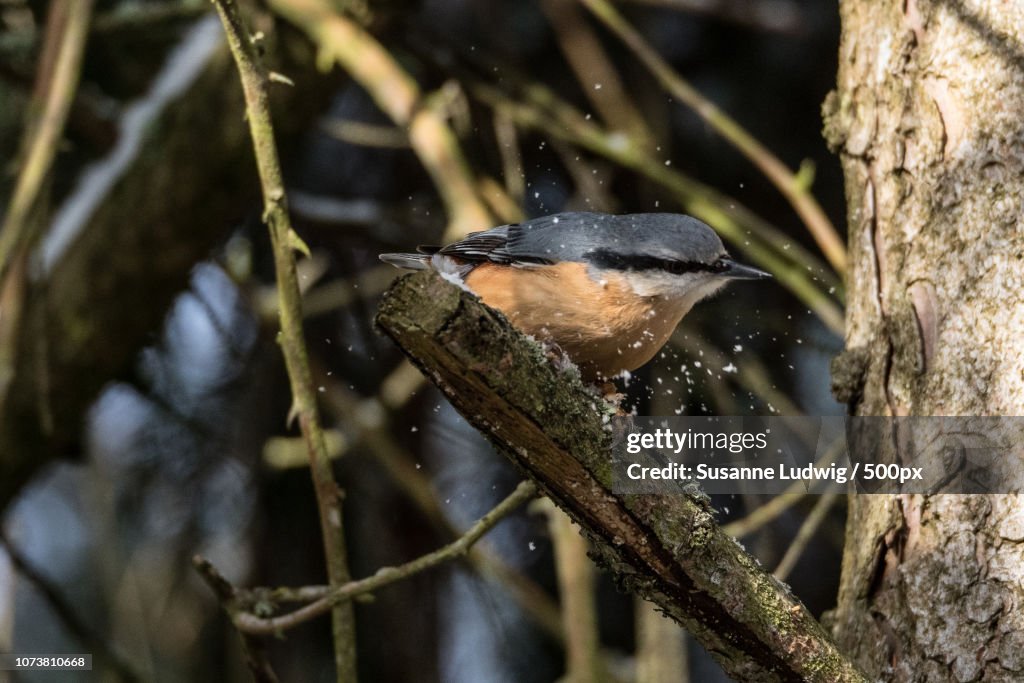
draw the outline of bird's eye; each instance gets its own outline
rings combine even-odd
[[[730,264],[727,258],[724,257],[717,260],[713,263],[711,268],[713,272],[720,273],[725,271],[729,269]]]

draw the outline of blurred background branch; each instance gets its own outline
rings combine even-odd
[[[652,72],[667,91],[696,112],[723,137],[750,159],[787,199],[802,219],[828,261],[841,277],[846,271],[846,253],[844,243],[807,186],[795,175],[768,149],[734,120],[694,88],[668,65],[621,15],[608,0],[579,0],[585,6],[625,43]]]
[[[67,601],[58,588],[32,566],[31,562],[12,544],[2,529],[0,529],[0,548],[10,559],[14,570],[40,593],[58,616],[65,627],[71,632],[81,648],[94,656],[96,669],[110,675],[115,680],[130,683],[142,680],[131,664],[125,661],[102,636],[98,634],[78,616],[73,606]]]
[[[380,108],[400,127],[407,130],[410,144],[433,179],[448,211],[447,240],[457,239],[472,230],[486,229],[491,223],[490,213],[478,195],[473,175],[461,151],[458,141],[446,122],[439,95],[423,95],[418,84],[398,63],[380,43],[353,20],[338,11],[324,0],[270,0],[271,7],[303,30],[316,44],[321,65],[334,60],[365,88]]]
[[[0,228],[0,282],[4,282],[12,263],[33,241],[31,211],[38,206],[42,188],[54,159],[77,88],[92,12],[93,0],[58,0],[51,5],[32,101],[29,106],[24,148],[17,181]]]

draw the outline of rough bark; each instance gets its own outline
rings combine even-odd
[[[597,561],[612,572],[623,586],[656,604],[693,634],[737,681],[858,681],[863,679],[829,640],[823,629],[800,602],[715,524],[712,511],[699,499],[684,495],[612,495],[612,465],[604,402],[581,383],[577,370],[558,370],[534,343],[510,326],[500,314],[432,272],[425,271],[398,279],[382,300],[377,323],[444,392],[458,410],[578,523],[593,545]]]
[[[837,90],[825,101],[826,137],[840,155],[846,178],[851,263],[845,351],[834,364],[834,387],[855,413],[866,415],[1024,415],[1024,233],[1020,229],[1024,193],[1024,31],[1019,4],[987,0],[884,0],[840,3],[843,29]],[[1024,521],[1018,496],[854,496],[851,501],[839,605],[833,617],[835,636],[871,676],[894,681],[1020,680],[1024,675]]]

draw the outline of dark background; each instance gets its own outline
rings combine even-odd
[[[247,677],[232,630],[189,564],[193,553],[205,554],[232,580],[243,585],[305,585],[325,581],[315,502],[308,470],[275,461],[270,443],[302,453],[285,421],[291,399],[275,339],[272,262],[250,158],[226,165],[225,212],[200,225],[215,245],[171,304],[155,312],[164,320],[81,418],[76,444],[35,476],[3,513],[3,529],[24,566],[14,567],[0,550],[0,650],[19,652],[92,652],[101,640],[143,678],[158,680],[242,680]],[[359,577],[427,552],[451,539],[446,525],[465,528],[511,490],[519,477],[428,385],[410,385],[409,398],[387,408],[375,400],[401,354],[372,328],[376,300],[388,277],[375,255],[440,240],[446,214],[430,180],[409,148],[355,145],[330,136],[324,122],[343,120],[389,125],[365,93],[338,71],[317,76],[307,57],[292,70],[301,125],[283,124],[280,145],[297,228],[313,252],[307,338],[327,425],[344,442],[335,470],[344,490],[352,574]],[[676,70],[794,169],[808,159],[816,170],[813,191],[836,226],[844,225],[841,171],[821,138],[820,105],[835,79],[839,19],[834,4],[808,0],[666,3],[618,6]],[[780,409],[768,394],[752,392],[703,354],[720,354],[743,372],[764,370],[769,386],[809,415],[842,412],[828,394],[828,361],[842,343],[779,285],[737,283],[687,316],[675,346],[628,382],[628,402],[643,414],[767,414]],[[562,649],[528,619],[502,586],[457,563],[380,591],[373,603],[357,605],[360,673],[366,681],[550,681],[562,674]],[[472,169],[503,179],[491,112],[463,84],[482,78],[504,88],[517,79],[542,83],[587,113],[586,87],[566,64],[547,17],[533,1],[431,0],[375,7],[374,33],[428,93],[444,85],[452,94],[452,120]],[[146,97],[169,52],[208,10],[207,2],[139,2],[171,11],[162,20],[123,14],[131,2],[99,2],[76,106],[55,166],[50,192],[53,209],[74,198],[85,165],[103,158],[117,139],[117,119],[131,103]],[[812,250],[815,245],[785,200],[758,171],[695,114],[670,99],[638,61],[584,12],[671,167],[727,193]],[[519,130],[524,215],[535,216],[570,208],[631,212],[680,209],[663,189],[612,163],[531,131]],[[4,0],[0,2],[0,158],[15,163],[46,3]],[[484,543],[555,598],[554,570],[543,516],[524,510],[498,527]],[[832,606],[838,577],[843,511],[834,511],[788,580],[817,616]],[[271,658],[282,680],[332,680],[328,619],[320,619],[270,643]],[[603,644],[613,660],[627,663],[633,649],[632,600],[603,578],[598,595]],[[775,566],[813,501],[809,499],[744,544],[768,567]],[[433,513],[424,511],[395,480],[403,471],[434,497]],[[715,499],[722,521],[738,518],[762,500]],[[722,678],[718,668],[693,644],[693,681]],[[570,167],[592,171],[604,192],[598,197],[576,183]],[[271,23],[275,38],[302,45],[296,30]],[[184,182],[195,170],[184,163],[163,170]],[[70,628],[54,600],[65,603],[81,623]],[[8,197],[14,175],[6,174],[0,198]],[[151,133],[173,139],[173,125]],[[57,680],[27,673],[13,680]],[[222,160],[193,157],[196,166]]]

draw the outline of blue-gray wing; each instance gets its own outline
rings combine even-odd
[[[485,231],[471,233],[466,237],[459,241],[439,249],[433,248],[440,254],[453,257],[470,263],[489,262],[504,264],[511,263],[512,260],[508,253],[508,239],[509,230],[519,226],[513,225],[504,225]]]
[[[537,218],[520,223],[501,226],[485,231],[472,233],[462,240],[438,250],[442,255],[451,256],[469,262],[489,262],[507,265],[547,265],[564,261],[582,261],[586,253],[592,250],[595,244],[602,243],[603,235],[612,228],[613,216],[603,214],[579,212],[569,212]]]
[[[661,213],[618,215],[583,212],[565,212],[469,234],[465,239],[440,249],[430,248],[423,251],[454,257],[470,264],[489,262],[506,265],[535,266],[569,261],[594,263],[596,255],[614,254],[618,263],[652,263],[651,259],[668,262],[710,264],[726,253],[721,241],[710,227],[698,220],[685,215]]]

